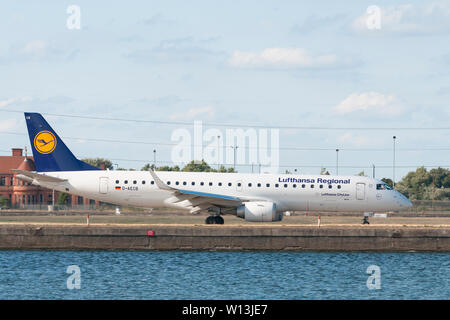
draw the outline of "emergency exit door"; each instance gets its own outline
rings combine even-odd
[[[100,177],[99,180],[99,193],[102,194],[107,194],[108,192],[108,182],[109,182],[107,177]]]
[[[356,199],[359,200],[364,200],[365,198],[365,183],[357,183],[356,186]]]

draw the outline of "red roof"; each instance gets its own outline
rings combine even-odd
[[[25,162],[25,158],[24,156],[18,157],[20,156],[0,156],[0,174],[5,174],[6,173],[10,174],[15,173],[10,169],[19,169],[23,170],[34,171],[35,169],[34,160],[33,162],[33,157],[27,157],[27,161]]]

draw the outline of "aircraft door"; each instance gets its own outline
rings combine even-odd
[[[359,200],[364,200],[365,198],[365,183],[357,183],[356,186],[356,199]]]
[[[99,180],[99,193],[102,194],[107,194],[108,192],[108,185],[109,179],[106,177],[100,177]]]

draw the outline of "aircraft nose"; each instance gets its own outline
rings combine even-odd
[[[397,202],[400,208],[403,209],[407,209],[412,207],[413,205],[413,203],[406,197],[402,194],[400,192],[396,191],[397,193]]]
[[[405,207],[409,208],[413,207],[413,203],[408,199],[405,197]]]

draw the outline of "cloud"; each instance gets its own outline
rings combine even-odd
[[[393,95],[385,95],[380,93],[374,92],[369,92],[365,93],[354,93],[350,95],[340,103],[334,107],[335,111],[341,114],[348,114],[357,112],[361,112],[365,113],[370,112],[385,115],[392,116],[396,116],[402,114],[404,110],[403,104]]]
[[[211,106],[204,106],[206,107],[191,108],[185,112],[182,112],[170,115],[170,120],[196,120],[200,118],[204,118],[205,117],[210,118],[214,117],[215,113],[215,108]]]
[[[184,37],[175,39],[162,41],[156,46],[150,49],[137,50],[123,55],[127,58],[135,61],[136,62],[152,62],[156,61],[161,62],[189,62],[198,61],[202,62],[208,59],[217,57],[223,55],[223,52],[214,51],[207,48],[202,40],[198,41],[191,37]]]
[[[0,108],[5,107],[12,104],[23,102],[29,102],[33,99],[29,97],[20,97],[18,98],[11,98],[4,100],[0,101]]]
[[[410,4],[384,7],[372,6],[379,14],[380,29],[370,29],[368,26],[368,20],[375,18],[377,14],[372,9],[353,20],[351,27],[356,33],[372,34],[383,33],[413,35],[424,35],[448,32],[450,29],[450,1],[439,1],[420,6]]]
[[[332,66],[336,66],[340,64],[336,55],[332,54],[314,56],[309,53],[303,48],[268,48],[258,52],[253,52],[235,51],[229,61],[229,64],[234,67],[266,68],[284,69],[291,68],[314,68]]]
[[[79,49],[74,49],[72,48],[67,50],[50,42],[42,40],[33,40],[24,44],[18,45],[11,45],[6,54],[0,57],[0,63],[23,62],[31,61],[32,62],[54,61],[63,60],[70,61],[77,57],[79,53]]]
[[[144,25],[154,27],[152,26],[161,25],[172,25],[176,23],[174,22],[176,21],[165,18],[162,14],[158,13],[148,18],[147,18],[142,21]]]
[[[349,132],[348,132],[337,137],[337,141],[343,145],[351,145],[359,147],[371,145],[373,145],[373,139],[365,136],[355,135]]]
[[[0,132],[5,132],[10,131],[14,129],[16,129],[17,125],[17,120],[15,119],[9,119],[5,120],[0,120]]]
[[[316,30],[332,26],[342,21],[346,18],[346,14],[337,14],[330,16],[318,17],[315,15],[308,16],[304,22],[300,25],[295,25],[291,30],[291,32],[296,33],[304,34],[312,32]]]

